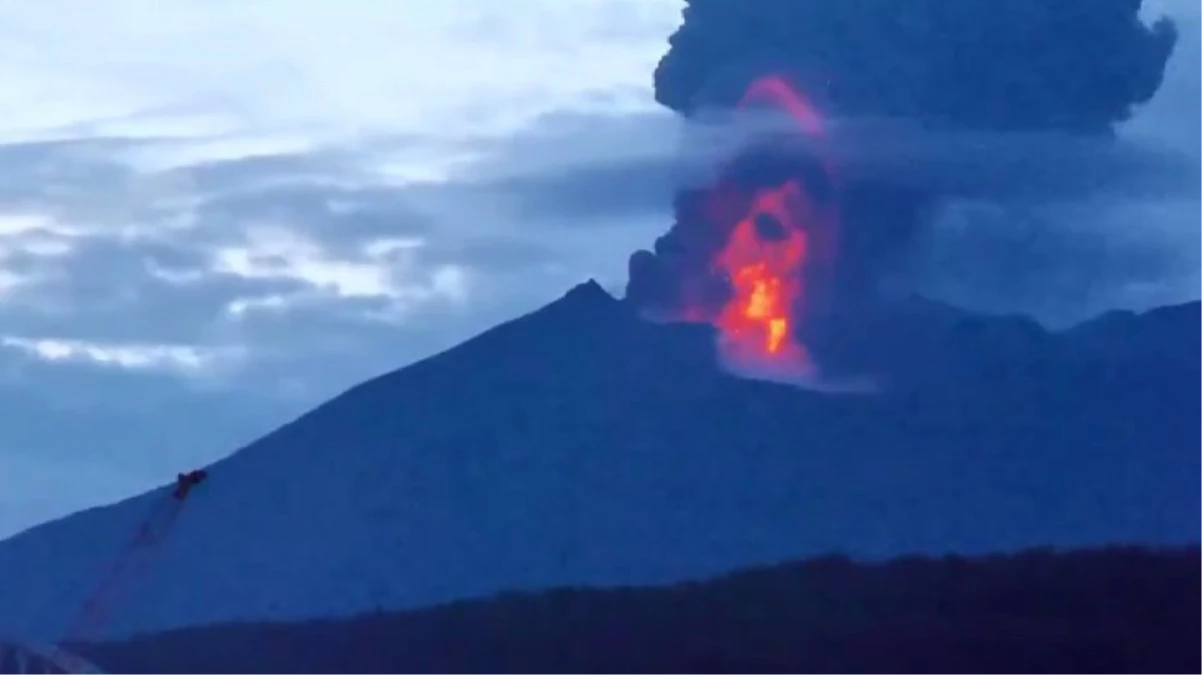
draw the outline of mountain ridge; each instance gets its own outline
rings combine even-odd
[[[881,396],[836,396],[732,376],[713,366],[713,333],[707,326],[646,323],[593,282],[578,285],[559,300],[412,365],[362,383],[210,466],[211,479],[192,494],[169,539],[160,545],[114,613],[104,637],[227,620],[290,619],[349,614],[375,607],[405,609],[510,590],[555,586],[665,583],[830,551],[873,557],[919,552],[1007,550],[1029,545],[1196,541],[1197,412],[1197,367],[1116,363],[1048,345],[1072,335],[1031,333],[1013,354],[994,345],[1014,333],[996,319],[980,318],[985,330],[953,330],[950,345],[973,343],[962,356],[998,352],[986,365],[961,374],[954,359],[929,384]],[[0,629],[58,638],[68,617],[166,487],[39,527],[0,543]],[[937,365],[941,349],[929,349],[913,361]],[[1034,348],[1033,367],[1015,367],[1015,357]],[[1197,316],[1197,302],[1179,314]]]

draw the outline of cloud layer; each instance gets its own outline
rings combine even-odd
[[[616,286],[627,241],[616,240],[612,259],[566,227],[567,236],[541,237],[504,193],[472,179],[490,162],[510,164],[514,134],[535,138],[545,121],[563,115],[606,121],[653,109],[647,76],[678,15],[676,2],[525,0],[503,6],[484,1],[378,3],[354,0],[331,7],[319,2],[180,2],[169,7],[144,0],[118,0],[101,10],[53,0],[0,10],[0,240],[0,537],[18,527],[166,480],[174,471],[214,459],[355,382],[443,349],[479,330],[550,299],[583,276],[607,276]]]

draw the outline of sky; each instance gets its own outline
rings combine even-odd
[[[536,308],[590,277],[620,293],[630,251],[650,244],[670,223],[670,171],[626,172],[670,154],[679,136],[679,123],[652,101],[651,73],[679,20],[680,0],[253,0],[109,0],[104,3],[44,0],[0,4],[0,238],[0,538],[43,521],[168,483],[178,473],[213,461],[363,380],[440,351],[496,323]],[[1149,7],[1184,19],[1182,40],[1161,93],[1124,133],[1184,147],[1199,148],[1198,9],[1187,0],[1148,1]],[[1196,202],[1165,215],[1166,222],[1199,221]]]
[[[115,0],[101,4],[51,0],[0,4],[0,291],[0,536],[77,509],[129,496],[228,453],[359,381],[434,353],[506,318],[534,309],[590,276],[620,290],[628,251],[663,227],[662,216],[642,214],[588,230],[532,213],[501,186],[515,155],[531,166],[560,139],[592,128],[610,136],[650,118],[668,120],[651,101],[650,74],[680,16],[673,0],[447,0],[339,1]]]

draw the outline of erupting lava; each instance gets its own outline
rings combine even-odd
[[[735,222],[722,249],[711,262],[711,269],[729,281],[731,295],[712,322],[720,330],[722,355],[737,364],[806,371],[811,367],[809,354],[798,337],[799,314],[803,309],[806,267],[813,254],[812,237],[820,228],[832,225],[819,216],[806,183],[800,176],[791,176],[773,185],[753,185],[751,194],[738,202],[743,206],[732,215],[728,192],[721,186],[715,187],[709,216],[720,222]],[[751,83],[738,105],[739,109],[762,103],[784,112],[796,121],[802,133],[819,136],[823,131],[822,119],[806,98],[780,76],[766,76]]]
[[[718,315],[715,324],[722,331],[723,345],[729,356],[741,361],[759,358],[785,359],[803,365],[809,358],[794,334],[796,324],[793,315],[801,298],[802,284],[800,273],[807,251],[807,237],[794,218],[805,195],[796,180],[790,180],[780,187],[763,189],[753,195],[750,212],[737,222],[725,246],[714,262],[715,266],[729,278],[733,295]]]

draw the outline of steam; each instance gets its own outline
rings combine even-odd
[[[1198,195],[1197,164],[1166,150],[1126,144],[1114,138],[1114,128],[1157,91],[1178,35],[1172,22],[1142,23],[1134,0],[914,0],[901,9],[893,0],[689,0],[682,24],[655,73],[656,99],[691,122],[693,145],[686,155],[709,158],[709,170],[694,171],[674,198],[675,223],[650,249],[631,256],[627,299],[650,315],[670,316],[698,298],[692,289],[713,287],[711,261],[728,234],[711,227],[702,213],[714,183],[734,179],[742,184],[767,185],[785,174],[803,178],[813,190],[814,161],[833,163],[839,176],[839,241],[832,273],[806,311],[821,314],[807,339],[819,362],[834,372],[854,372],[865,360],[848,343],[870,353],[882,347],[863,337],[845,339],[857,326],[880,325],[883,283],[906,268],[915,243],[950,199],[1026,202]],[[768,116],[729,125],[728,113],[752,83],[769,74],[793,80],[829,119],[822,138],[773,134],[781,119]]]

